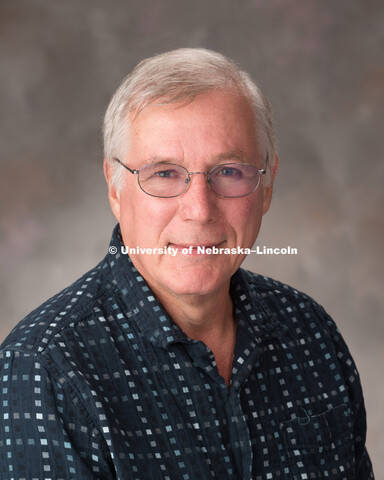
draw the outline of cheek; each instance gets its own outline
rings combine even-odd
[[[229,222],[233,227],[239,238],[247,238],[258,232],[261,222],[263,205],[261,196],[258,194],[256,198],[251,196],[245,197],[239,202],[233,205],[233,208],[227,210],[226,216]]]
[[[157,246],[157,242],[163,231],[172,220],[174,216],[174,212],[170,205],[166,205],[162,200],[138,192],[134,195],[128,194],[123,195],[121,199],[120,216],[120,222],[124,240],[128,239],[136,244],[144,247]]]
[[[237,208],[233,216],[231,224],[235,234],[236,239],[235,241],[236,245],[246,248],[250,248],[254,245],[260,229],[262,216],[262,203],[251,201],[247,201]]]

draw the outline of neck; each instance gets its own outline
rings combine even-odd
[[[210,332],[214,332],[220,336],[228,330],[228,326],[234,323],[233,314],[233,306],[228,287],[210,295],[185,295],[179,296],[166,292],[161,292],[151,286],[155,294],[172,318],[189,337],[196,340],[203,340]]]
[[[214,355],[219,373],[225,380],[229,387],[232,367],[232,363],[236,336],[236,325],[233,313],[233,307],[232,300],[229,293],[229,283],[226,288],[215,294],[203,296],[191,296],[187,295],[179,296],[157,291],[152,287],[155,294],[175,322],[184,332],[190,338],[196,340],[200,340],[208,346]]]

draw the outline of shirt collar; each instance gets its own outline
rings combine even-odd
[[[279,319],[278,310],[274,311],[266,305],[258,283],[262,277],[239,268],[232,277],[230,291],[234,306],[239,329],[239,324],[244,324],[258,343],[265,342],[272,338],[280,337],[287,329],[286,325]]]
[[[162,347],[166,348],[173,343],[180,342],[187,343],[192,342],[172,319],[155,296],[145,280],[135,267],[127,254],[122,253],[122,247],[124,247],[119,224],[114,229],[111,240],[107,260],[112,272],[113,282],[126,309],[125,313],[130,321],[134,321],[141,332],[149,341]]]
[[[151,342],[165,348],[176,342],[189,343],[196,343],[190,339],[171,318],[153,293],[147,283],[135,267],[127,254],[122,253],[123,243],[119,224],[115,226],[111,239],[107,260],[112,272],[113,282],[126,309],[125,314],[130,320],[135,322],[142,333]],[[250,281],[249,273],[239,268],[231,279],[230,291],[234,304],[236,317],[238,321],[238,329],[245,328],[253,337],[258,344],[271,338],[280,336],[285,330],[285,326],[278,320],[276,313],[270,311],[266,305],[256,285]]]

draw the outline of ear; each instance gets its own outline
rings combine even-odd
[[[274,164],[270,168],[270,180],[269,185],[263,187],[263,216],[269,209],[272,197],[274,180],[278,170],[279,159],[278,155],[275,155],[275,160]]]
[[[104,158],[103,166],[105,179],[106,179],[108,187],[108,197],[111,209],[118,222],[120,223],[120,191],[113,185],[112,178],[112,170],[110,164],[106,158]]]

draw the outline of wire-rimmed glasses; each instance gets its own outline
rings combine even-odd
[[[254,165],[243,163],[228,163],[217,165],[207,172],[190,172],[184,167],[180,165],[166,162],[162,162],[145,165],[139,169],[131,169],[117,158],[112,158],[129,171],[129,172],[138,176],[138,183],[142,191],[151,196],[162,198],[171,198],[179,196],[186,191],[191,182],[191,175],[199,174],[206,175],[207,182],[214,192],[221,197],[232,198],[247,196],[254,192],[259,187],[261,176],[266,173],[266,169],[259,169]],[[265,162],[268,162],[268,154]]]

